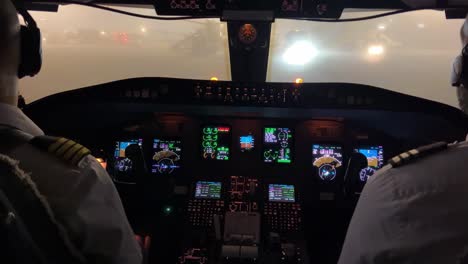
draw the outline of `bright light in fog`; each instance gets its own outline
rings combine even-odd
[[[303,79],[301,78],[296,78],[295,80],[295,84],[296,83],[298,84],[303,83]]]
[[[144,27],[141,27],[140,29],[142,33],[144,33],[148,30]]]
[[[385,30],[386,28],[387,27],[383,24],[379,24],[381,25],[378,25],[378,29],[381,30]]]
[[[283,58],[286,63],[292,65],[304,65],[308,63],[316,56],[318,52],[317,50],[310,42],[306,41],[298,41],[289,47],[283,55]]]
[[[424,24],[421,23],[417,25],[417,27],[421,29],[425,28],[425,24]]]
[[[383,54],[384,52],[385,51],[383,46],[381,45],[372,45],[368,47],[368,54],[372,56],[378,56]]]
[[[106,32],[105,31],[101,31],[100,34],[102,35],[106,35]]]

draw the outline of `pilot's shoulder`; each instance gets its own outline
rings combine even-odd
[[[86,157],[91,154],[91,151],[87,148],[76,142],[72,140],[61,137],[43,136],[37,136],[30,140],[30,144],[39,149],[52,155],[56,157],[60,160],[69,165],[76,166]]]
[[[387,166],[386,165],[387,170],[393,168],[401,167],[405,165],[411,164],[421,159],[421,158],[436,154],[441,152],[445,150],[449,147],[449,144],[445,142],[439,142],[419,147],[402,153],[394,157],[389,160]]]

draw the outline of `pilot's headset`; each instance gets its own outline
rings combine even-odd
[[[456,87],[460,87],[468,89],[468,32],[468,14],[460,31],[460,37],[462,44],[465,44],[464,48],[462,49],[461,54],[456,57],[453,63],[451,78],[451,82],[452,86]]]
[[[21,25],[20,34],[20,62],[18,70],[18,77],[21,78],[28,76],[32,77],[39,73],[42,65],[42,45],[41,43],[42,39],[40,30],[37,26],[36,22],[26,9],[23,1],[17,0],[11,0],[16,8],[18,13],[24,18],[25,25]]]
[[[452,72],[451,77],[451,82],[452,86],[457,87],[463,86],[463,87],[468,89],[468,43],[462,50],[461,54],[457,56],[453,64]]]

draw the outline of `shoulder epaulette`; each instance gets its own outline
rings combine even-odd
[[[436,143],[424,146],[404,152],[394,157],[388,161],[388,165],[389,164],[394,168],[402,166],[402,165],[410,163],[410,162],[415,160],[441,151],[447,149],[448,145],[446,142],[438,142]]]
[[[32,145],[44,151],[46,151],[64,161],[72,165],[77,166],[80,161],[92,152],[89,149],[75,142],[75,141],[60,137],[42,136],[38,136],[33,138],[30,142]]]

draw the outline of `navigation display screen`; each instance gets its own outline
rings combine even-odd
[[[336,145],[314,144],[312,147],[313,166],[317,168],[320,179],[324,181],[332,181],[336,178],[337,174],[337,168],[341,167],[343,162],[342,150],[342,146]]]
[[[295,188],[293,185],[273,184],[269,184],[269,201],[272,202],[295,202]]]
[[[265,163],[279,163],[288,164],[292,162],[292,155],[293,135],[290,128],[264,127],[264,149],[263,154]]]
[[[196,181],[195,194],[195,198],[200,199],[220,199],[221,197],[221,191],[222,183],[220,182],[202,181],[198,181],[197,183]]]
[[[153,144],[153,148],[152,167],[151,172],[158,174],[171,174],[176,170],[180,168],[182,145],[180,140],[160,139],[154,139]]]
[[[356,152],[358,152],[366,156],[368,163],[368,167],[361,170],[359,175],[362,182],[366,182],[368,179],[370,177],[379,169],[383,166],[384,162],[384,154],[383,147],[381,146],[372,146],[368,147],[363,147],[353,150]]]
[[[230,156],[231,130],[231,128],[227,126],[204,126],[202,129],[202,150],[201,154],[203,159],[212,160],[229,160]]]
[[[141,148],[143,143],[142,139],[131,139],[133,140],[123,141],[117,141],[115,145],[115,150],[114,155],[115,161],[114,166],[114,170],[117,172],[124,173],[131,172],[133,167],[132,161],[128,158],[126,156],[125,151],[128,146],[134,144],[138,144]]]

